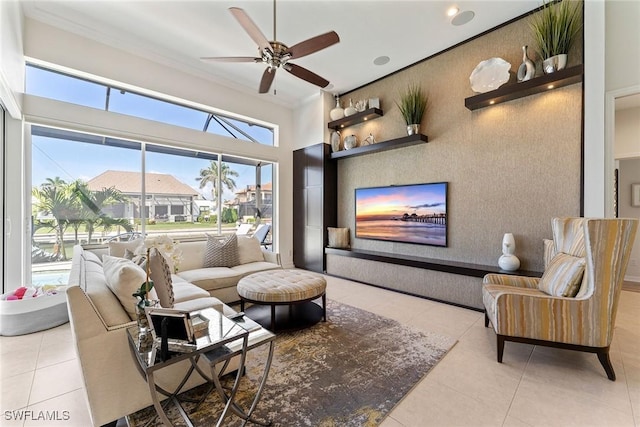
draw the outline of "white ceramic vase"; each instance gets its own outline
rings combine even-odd
[[[566,67],[567,61],[567,54],[560,54],[548,58],[543,61],[543,70],[545,74],[549,74],[563,69]]]
[[[503,270],[508,271],[513,271],[517,270],[520,266],[520,260],[514,255],[515,251],[515,241],[514,237],[512,233],[505,233],[503,237],[502,246],[502,251],[503,255],[499,258],[498,263],[499,267]]]
[[[340,104],[339,98],[340,97],[336,96],[336,107],[331,110],[330,110],[329,114],[332,121],[338,120],[344,117],[345,116],[344,111]]]
[[[344,115],[347,117],[356,114],[357,112],[356,108],[353,105],[353,103],[351,99],[350,98],[349,105],[349,106],[345,108],[344,113]]]

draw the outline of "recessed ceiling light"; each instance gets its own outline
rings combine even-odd
[[[451,24],[455,26],[460,26],[465,24],[472,20],[476,14],[472,11],[463,11],[458,14],[452,19]]]
[[[447,11],[447,16],[452,17],[456,15],[459,11],[459,8],[454,6],[451,6]]]
[[[376,65],[383,65],[387,64],[390,60],[391,59],[387,56],[380,56],[376,58],[375,58],[373,62]]]

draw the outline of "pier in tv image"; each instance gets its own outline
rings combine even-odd
[[[360,238],[439,246],[447,246],[447,181],[446,182],[428,183],[355,189],[356,237]]]

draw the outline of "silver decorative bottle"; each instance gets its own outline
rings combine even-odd
[[[517,73],[517,78],[518,82],[521,82],[529,80],[534,77],[535,73],[535,66],[533,62],[528,58],[527,51],[528,46],[522,46],[523,54],[523,62],[520,66]]]

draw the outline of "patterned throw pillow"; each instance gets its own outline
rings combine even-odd
[[[204,259],[204,268],[215,267],[231,267],[239,265],[238,249],[237,244],[237,236],[234,234],[221,241],[215,236],[207,235],[207,241]]]
[[[151,248],[149,255],[149,262],[150,277],[153,282],[161,307],[166,308],[173,308],[175,300],[172,283],[171,270],[163,255],[155,248]]]
[[[584,258],[574,256],[563,253],[558,253],[552,260],[539,281],[538,288],[549,295],[567,297],[575,297],[580,287],[585,269],[586,262]]]
[[[349,248],[349,228],[336,228],[328,227],[328,246],[332,248]]]

